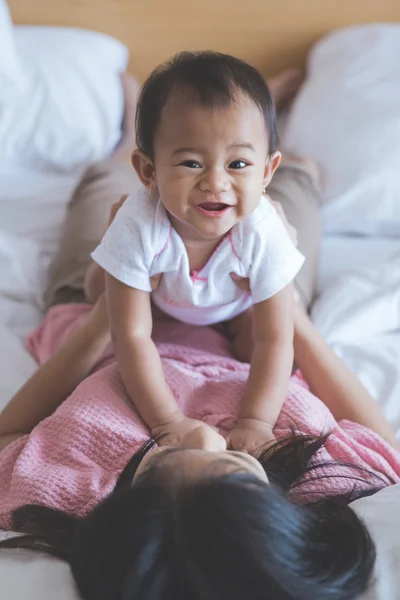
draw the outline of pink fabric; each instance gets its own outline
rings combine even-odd
[[[58,409],[53,415],[38,425],[32,433],[10,444],[0,455],[0,526],[9,528],[11,510],[28,503],[38,503],[81,515],[86,513],[113,490],[119,475],[133,454],[150,435],[126,395],[111,348],[109,348],[93,372]],[[248,376],[248,366],[231,358],[226,340],[213,329],[195,327],[165,320],[156,327],[155,337],[162,360],[166,379],[181,407],[187,415],[201,419],[225,432],[233,426]],[[291,378],[286,400],[275,430],[278,438],[286,435],[291,426],[300,431],[313,434],[329,431],[333,432],[319,458],[336,459],[375,471],[396,482],[400,482],[400,456],[377,435],[359,425],[346,421],[336,423],[328,409],[309,390],[299,374]],[[42,324],[30,337],[28,346],[39,363],[43,363],[85,318],[89,309],[81,304],[54,307]],[[353,489],[355,481],[337,477],[351,473],[346,468],[335,466],[325,470],[331,477],[307,484],[306,493],[328,495]],[[386,478],[381,487],[390,483]]]

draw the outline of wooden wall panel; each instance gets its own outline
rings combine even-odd
[[[182,49],[211,49],[231,53],[247,60],[269,75],[283,67],[303,64],[308,49],[321,35],[334,28],[351,24],[378,21],[400,21],[400,0],[163,0],[9,0],[14,22],[24,24],[52,24],[85,27],[111,34],[127,44],[131,51],[131,69],[142,80],[154,66]]]

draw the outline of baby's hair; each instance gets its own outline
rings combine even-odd
[[[160,121],[162,111],[171,93],[176,92],[194,96],[200,105],[212,109],[226,108],[243,95],[251,99],[263,114],[268,142],[269,153],[275,152],[278,144],[274,103],[267,84],[259,71],[245,62],[229,55],[208,51],[201,52],[183,52],[176,55],[169,61],[157,67],[143,85],[139,96],[136,115],[136,141],[138,148],[152,160],[154,159],[154,140],[156,131]]]

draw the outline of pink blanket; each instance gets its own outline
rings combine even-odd
[[[81,515],[86,513],[113,490],[119,475],[133,454],[150,435],[126,395],[111,348],[109,348],[93,372],[58,409],[55,413],[37,426],[32,433],[10,444],[0,455],[0,526],[9,527],[11,510],[27,503],[39,503]],[[214,330],[178,324],[167,319],[157,325],[155,336],[167,381],[185,414],[220,428],[222,434],[233,427],[248,375],[248,366],[238,362],[231,357],[226,340]],[[290,427],[303,432],[314,434],[333,431],[325,447],[320,453],[321,458],[336,459],[375,471],[396,482],[400,482],[400,456],[377,435],[359,425],[346,421],[336,422],[326,407],[311,393],[298,373],[291,379],[286,400],[275,430],[277,438],[287,435]],[[80,304],[54,307],[39,328],[29,337],[28,346],[40,364],[45,361],[86,317],[89,308]],[[309,493],[329,494],[354,489],[354,482],[338,477],[349,473],[345,467],[335,466],[328,474],[336,476],[308,484]]]

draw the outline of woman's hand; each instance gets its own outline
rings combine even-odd
[[[236,426],[226,435],[227,444],[228,448],[238,451],[246,452],[255,456],[260,449],[260,448],[269,443],[276,441],[272,426],[265,422],[256,419],[244,418],[238,420]]]

